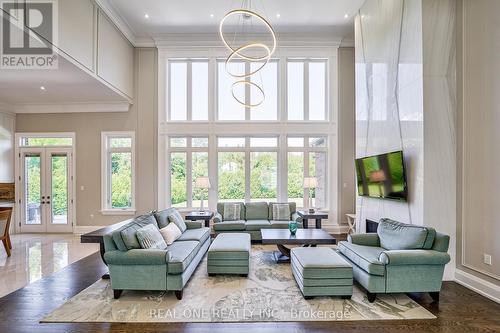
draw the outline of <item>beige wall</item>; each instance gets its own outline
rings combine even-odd
[[[340,218],[339,222],[346,223],[346,214],[351,213],[355,213],[355,188],[356,188],[354,163],[355,153],[355,70],[355,53],[353,47],[343,47],[338,49],[338,79],[339,83],[338,100],[338,110],[339,114],[338,121],[339,145],[339,194],[340,202],[339,204]]]
[[[500,162],[500,133],[498,129],[500,122],[500,65],[500,31],[498,27],[498,14],[500,10],[500,2],[496,0],[459,0],[457,37],[458,121],[458,161],[457,179],[459,184],[457,200],[457,268],[500,287],[500,224],[499,220],[500,176],[498,169]],[[483,253],[492,255],[492,266],[483,263]]]
[[[86,113],[64,114],[18,114],[16,121],[16,132],[76,132],[76,196],[77,200],[76,221],[76,226],[96,226],[112,224],[127,218],[123,216],[105,216],[100,213],[101,207],[101,148],[100,139],[102,131],[135,131],[136,135],[136,205],[138,214],[155,209],[157,194],[156,170],[157,166],[157,102],[157,50],[152,48],[135,49],[135,68],[134,72],[135,90],[134,104],[128,113]],[[85,190],[80,190],[83,185]]]

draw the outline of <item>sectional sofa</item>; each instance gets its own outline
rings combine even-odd
[[[115,298],[119,298],[123,290],[168,290],[175,291],[177,299],[182,299],[182,290],[209,248],[210,242],[210,229],[202,226],[201,222],[186,221],[180,237],[165,249],[142,249],[136,237],[136,231],[148,225],[152,224],[159,228],[165,227],[169,223],[169,216],[179,213],[173,208],[158,212],[153,212],[134,218],[117,230],[104,236],[105,253],[104,258],[109,268],[111,283]]]
[[[244,232],[250,234],[252,240],[261,240],[261,234],[260,230],[266,228],[271,229],[284,229],[288,228],[290,222],[294,221],[298,223],[299,228],[302,228],[302,218],[298,215],[295,203],[288,203],[290,210],[290,215],[289,220],[282,220],[278,221],[273,219],[273,205],[277,203],[257,202],[244,203],[238,202],[232,203],[217,203],[217,212],[214,217],[214,231],[217,233],[222,233],[233,232],[240,233]],[[240,218],[237,220],[231,220],[229,221],[225,218],[224,209],[225,204],[240,204]]]

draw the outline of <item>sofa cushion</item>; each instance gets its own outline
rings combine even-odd
[[[273,206],[278,203],[271,202],[269,203],[268,218],[269,220],[273,220]],[[292,214],[296,212],[296,203],[294,202],[290,202],[286,204],[288,204],[290,209],[290,213],[292,216]],[[290,220],[293,218],[290,216],[289,220],[290,218]]]
[[[381,247],[390,250],[421,249],[431,249],[433,244],[436,232],[433,228],[411,225],[402,223],[388,219],[381,219],[377,231],[380,241]]]
[[[169,216],[168,217],[169,222],[174,223],[176,224],[179,229],[183,232],[187,230],[187,227],[185,223],[183,218],[177,210],[173,210]]]
[[[113,239],[118,249],[122,251],[126,251],[132,249],[140,249],[141,247],[137,239],[136,234],[137,230],[149,224],[152,224],[157,227],[157,223],[155,219],[152,214],[145,214],[130,220],[130,222],[125,225],[114,232],[113,233]]]
[[[368,273],[373,275],[384,276],[385,272],[385,266],[379,259],[380,253],[386,250],[380,247],[376,247],[360,245],[341,241],[338,246],[340,253],[346,257],[352,262],[361,268]]]
[[[271,228],[278,229],[288,229],[289,227],[289,223],[292,221],[280,221],[270,220]]]
[[[201,227],[203,228],[193,229],[189,229],[184,232],[177,240],[178,241],[199,241],[200,243],[204,243],[210,236],[210,228],[206,227]]]
[[[268,204],[265,202],[251,202],[245,204],[246,218],[247,222],[249,220],[267,220],[268,218]]]
[[[240,205],[240,216],[239,220],[245,220],[245,204],[241,202],[226,202],[229,203],[235,203]],[[217,202],[217,211],[223,218],[223,220],[226,220],[224,212],[224,205],[227,204],[223,202],[219,202],[218,204]]]
[[[241,220],[237,221],[225,221],[218,223],[214,224],[214,230],[217,231],[244,231],[246,226],[245,221]]]
[[[174,208],[170,208],[160,211],[155,211],[153,214],[157,222],[159,229],[166,227],[170,222],[168,218],[176,209]]]
[[[271,228],[271,225],[269,221],[267,220],[247,220],[246,223],[246,229],[244,230],[251,231],[257,231],[262,229]]]
[[[170,245],[182,235],[182,233],[175,223],[170,223],[165,227],[161,229],[160,228],[160,232],[167,245]]]
[[[177,241],[167,247],[167,256],[168,274],[182,274],[192,261],[198,252],[200,248],[202,243],[195,241]]]
[[[224,205],[224,220],[227,221],[235,221],[239,220],[241,211],[241,205],[237,203],[227,203],[225,204]]]
[[[278,221],[288,221],[291,219],[291,215],[290,208],[289,204],[274,204],[273,207],[273,218],[271,219]]]
[[[353,279],[353,271],[351,265],[333,249],[325,247],[297,247],[291,249],[291,264],[294,265],[303,278],[310,279]]]
[[[156,226],[152,224],[150,224],[137,230],[136,235],[138,241],[142,249],[166,249],[167,245],[162,235]]]

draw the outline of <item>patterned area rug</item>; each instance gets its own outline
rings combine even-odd
[[[274,246],[254,245],[251,252],[250,273],[248,278],[236,276],[218,276],[208,277],[206,270],[206,257],[199,266],[185,288],[183,299],[179,302],[171,292],[124,291],[120,299],[114,300],[109,281],[100,280],[78,294],[43,319],[41,322],[218,322],[301,321],[370,320],[415,319],[432,319],[437,318],[404,294],[380,295],[374,303],[369,303],[364,293],[355,284],[353,298],[345,301],[339,297],[324,297],[305,300],[297,286],[288,264],[276,264],[273,258]]]

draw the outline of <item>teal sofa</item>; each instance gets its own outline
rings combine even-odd
[[[348,235],[348,241],[339,242],[338,251],[352,264],[354,277],[366,290],[369,302],[374,302],[377,293],[395,293],[428,292],[435,302],[439,301],[439,297],[445,265],[450,261],[450,257],[447,253],[449,244],[449,236],[436,232],[433,228],[400,223],[389,219],[381,219],[378,226],[377,233]]]
[[[132,219],[123,226],[104,237],[105,252],[104,259],[108,266],[111,280],[111,284],[115,298],[119,298],[123,290],[164,290],[175,291],[177,299],[182,299],[182,290],[209,248],[210,242],[210,229],[202,226],[202,222],[185,221],[186,228],[179,239],[164,249],[141,249],[135,234],[137,230],[149,224],[162,228],[169,224],[168,217],[179,212],[172,208],[166,210],[142,215]]]
[[[252,241],[257,241],[262,239],[260,230],[265,228],[270,229],[286,229],[291,221],[294,221],[298,223],[299,228],[302,228],[302,219],[297,212],[295,203],[288,203],[290,210],[290,217],[289,221],[279,221],[273,220],[273,205],[277,203],[257,202],[244,203],[238,202],[230,203],[241,205],[240,214],[240,219],[235,221],[229,221],[224,218],[224,203],[217,203],[217,212],[213,219],[214,223],[213,228],[216,233],[224,233],[231,232],[240,233],[244,232],[250,234]]]

